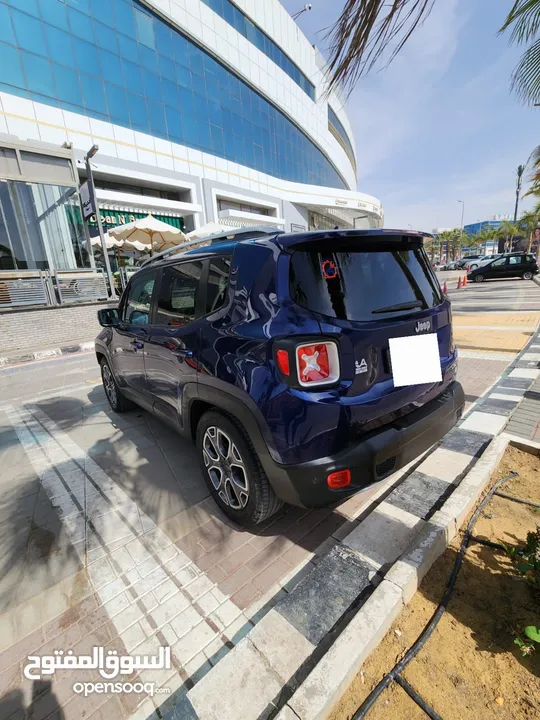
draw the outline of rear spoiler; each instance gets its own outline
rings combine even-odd
[[[285,250],[314,250],[330,252],[339,249],[346,250],[357,249],[374,250],[388,248],[401,249],[422,247],[425,241],[433,239],[433,235],[421,232],[385,229],[372,229],[368,230],[352,229],[348,230],[316,231],[304,233],[284,234],[277,237],[276,242]]]

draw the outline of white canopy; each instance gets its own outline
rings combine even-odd
[[[139,219],[131,223],[118,226],[109,230],[109,235],[115,239],[123,241],[135,246],[136,242],[142,244],[145,249],[160,251],[173,247],[185,241],[186,237],[182,231],[155,218],[150,213],[147,217]]]
[[[122,240],[116,240],[107,233],[105,233],[105,237],[106,247],[109,249],[116,247],[122,247],[123,249],[130,250],[135,249],[139,251],[149,250],[149,246],[137,241],[130,242]],[[90,239],[93,246],[101,247],[101,240],[99,235]]]
[[[195,240],[200,239],[225,232],[230,230],[232,234],[237,229],[228,225],[223,225],[213,222],[209,222],[199,228],[187,234],[187,240]]]

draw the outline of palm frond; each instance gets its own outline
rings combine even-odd
[[[351,90],[359,77],[370,71],[391,44],[392,49],[387,65],[391,62],[403,47],[419,24],[429,15],[436,0],[346,0],[342,14],[327,35],[330,46],[329,71],[329,89],[339,85]]]
[[[523,102],[532,105],[540,101],[540,39],[524,52],[512,76],[512,87],[516,92]]]
[[[520,44],[532,40],[536,35],[540,27],[540,2],[537,0],[516,0],[505,22],[499,32],[504,32],[513,24],[513,28],[510,39],[512,43]]]

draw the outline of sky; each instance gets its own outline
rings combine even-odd
[[[359,80],[348,100],[347,113],[354,131],[358,166],[358,190],[377,196],[385,207],[385,227],[407,227],[430,232],[436,227],[460,227],[462,207],[458,200],[465,202],[464,224],[487,219],[496,214],[513,213],[515,197],[515,170],[519,164],[524,164],[540,140],[540,108],[525,107],[511,91],[511,74],[521,54],[520,49],[509,45],[509,34],[497,35],[512,4],[512,0],[437,0],[433,11],[390,66],[377,69]],[[326,54],[325,34],[342,9],[345,0],[312,0],[312,11],[303,13],[297,22],[310,41]],[[303,0],[280,0],[291,14],[305,6]],[[534,201],[529,198],[523,200],[520,209],[529,209]]]

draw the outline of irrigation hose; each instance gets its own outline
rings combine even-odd
[[[442,719],[400,675],[405,668],[423,647],[434,631],[446,609],[453,593],[459,571],[460,571],[471,536],[471,532],[480,514],[500,486],[509,479],[518,476],[517,472],[511,471],[508,475],[497,481],[488,492],[472,516],[465,530],[456,560],[442,598],[433,616],[417,640],[390,672],[386,674],[361,705],[353,716],[351,720],[363,720],[383,691],[394,681],[398,682],[424,711],[427,715],[435,720]]]

